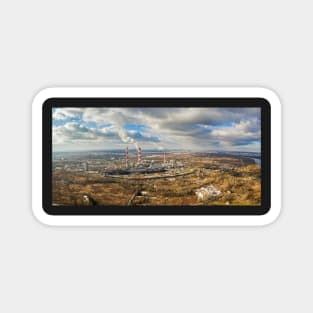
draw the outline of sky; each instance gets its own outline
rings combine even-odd
[[[193,107],[187,108],[138,108],[54,108],[52,112],[53,142],[53,151],[73,151],[125,149],[127,145],[131,149],[136,149],[139,145],[143,149],[153,149],[162,151],[175,149],[193,151],[243,151],[260,152],[261,128],[261,112],[259,108],[197,108]]]

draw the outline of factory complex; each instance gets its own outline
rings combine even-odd
[[[261,174],[260,167],[254,160],[257,156],[253,154],[206,153],[202,152],[145,150],[140,146],[135,150],[130,150],[126,146],[124,150],[114,151],[91,151],[64,153],[56,153],[53,158],[52,173],[53,186],[52,190],[53,204],[58,205],[139,205],[145,206],[156,205],[253,205],[260,203],[261,199]]]

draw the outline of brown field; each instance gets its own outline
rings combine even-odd
[[[109,161],[95,160],[99,170],[87,171],[73,171],[62,168],[63,165],[53,170],[52,179],[52,193],[53,205],[86,205],[82,197],[87,196],[90,200],[89,205],[211,205],[260,205],[261,199],[261,174],[260,167],[253,163],[250,159],[230,157],[210,157],[189,153],[181,154],[171,154],[166,157],[182,164],[179,168],[174,167],[165,173],[118,175],[104,176],[102,170]],[[206,199],[199,199],[195,192],[202,187],[206,188],[211,185],[219,191],[219,195],[211,196]],[[123,160],[116,160],[111,162],[116,167],[123,167]],[[157,161],[162,159],[162,155],[153,157]]]

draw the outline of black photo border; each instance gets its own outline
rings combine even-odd
[[[85,97],[57,97],[48,99],[43,103],[42,112],[42,206],[44,211],[49,215],[59,216],[70,215],[70,216],[81,215],[85,216],[92,215],[111,215],[124,216],[141,215],[145,216],[150,215],[158,215],[173,216],[185,215],[189,216],[198,215],[210,216],[211,215],[231,216],[242,215],[250,216],[267,214],[271,207],[271,110],[270,103],[265,98],[241,97],[209,97],[201,98],[193,97],[179,98],[145,97],[127,98],[119,97],[109,98],[103,97],[99,98]],[[227,107],[250,108],[255,107],[261,109],[261,206],[229,206],[225,205],[203,206],[111,206],[52,206],[52,108],[75,107],[81,108],[84,107]]]

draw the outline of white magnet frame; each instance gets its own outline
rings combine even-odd
[[[63,226],[77,225],[88,226],[258,226],[270,224],[278,217],[281,209],[281,105],[278,96],[271,90],[264,88],[239,88],[235,87],[231,88],[191,87],[166,87],[162,88],[148,87],[144,87],[138,88],[134,87],[86,88],[73,88],[62,87],[58,88],[48,88],[41,91],[34,97],[32,108],[32,207],[35,217],[41,222],[48,225]],[[218,216],[214,215],[180,216],[103,216],[63,216],[50,215],[44,212],[42,206],[42,105],[47,99],[56,97],[64,98],[69,97],[91,97],[89,98],[110,97],[126,98],[133,97],[170,97],[183,98],[190,97],[194,98],[201,97],[218,97],[231,98],[238,97],[257,98],[255,97],[265,98],[271,104],[271,144],[271,208],[267,214],[250,216]]]

